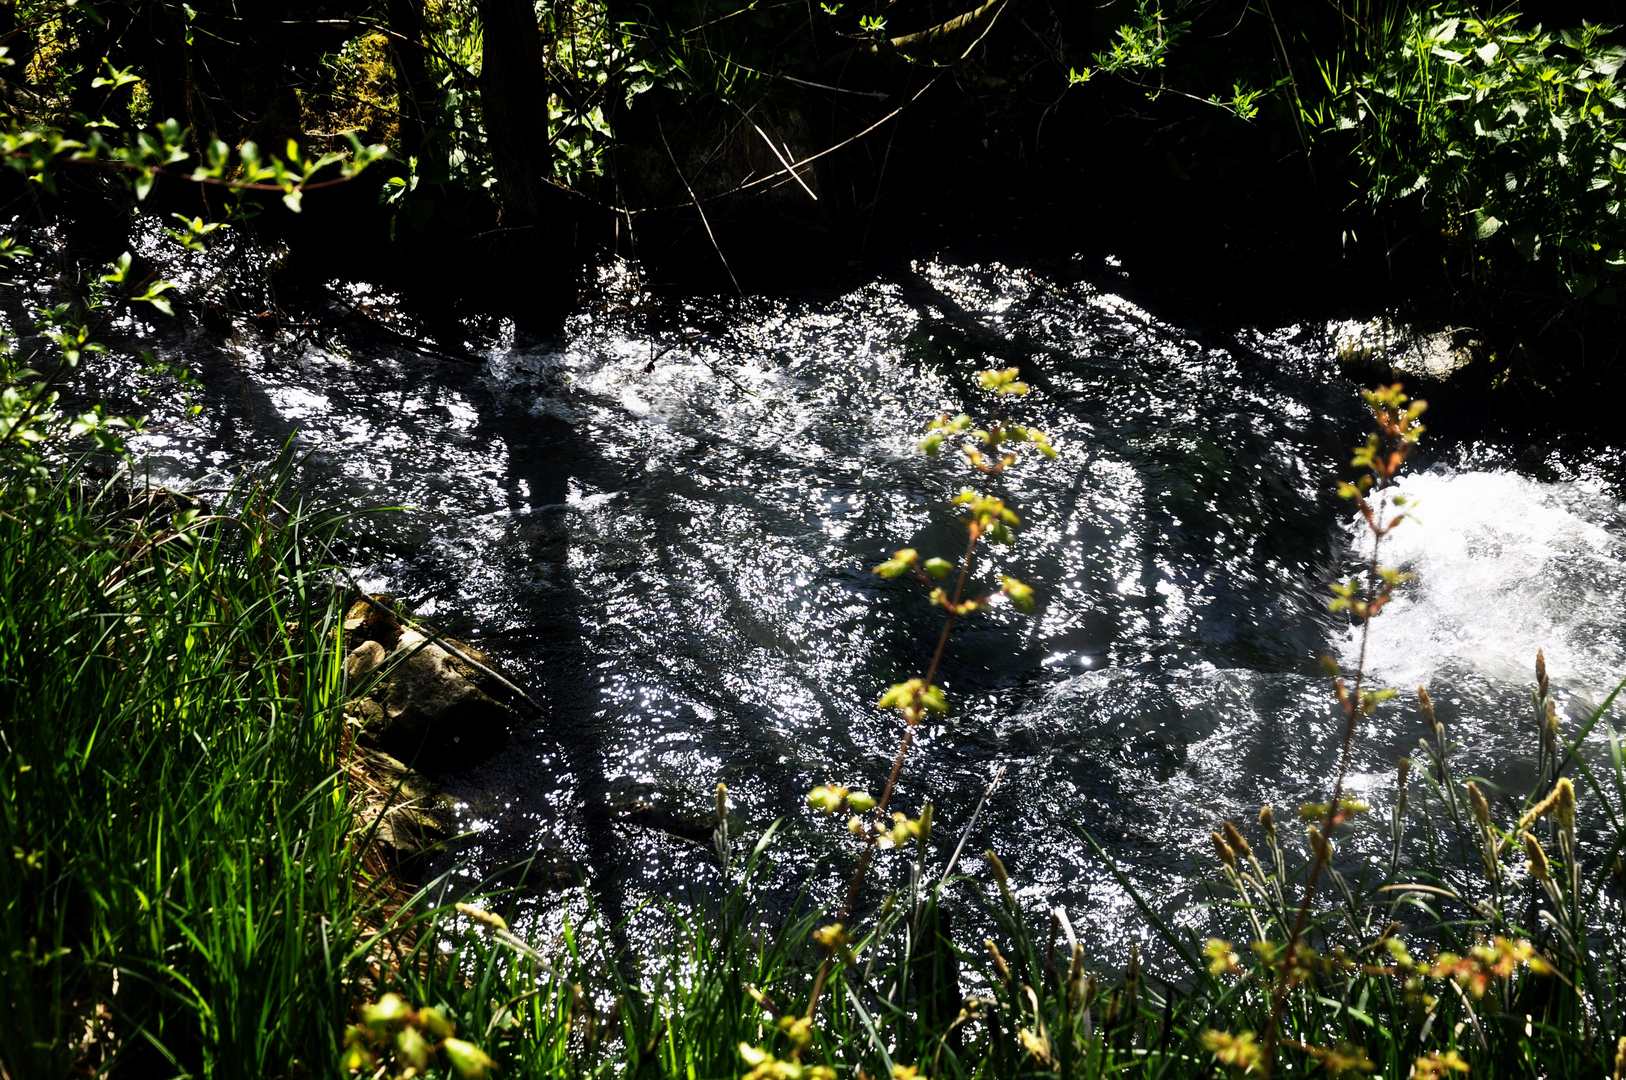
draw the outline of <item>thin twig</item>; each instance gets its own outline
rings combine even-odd
[[[1307,928],[1310,908],[1322,870],[1331,862],[1333,832],[1346,816],[1341,804],[1359,718],[1368,712],[1363,695],[1371,620],[1392,595],[1393,581],[1384,577],[1379,559],[1383,538],[1404,519],[1404,513],[1387,522],[1389,493],[1420,429],[1414,418],[1426,406],[1418,401],[1411,410],[1404,409],[1406,398],[1397,383],[1386,396],[1367,395],[1377,428],[1364,458],[1380,494],[1375,511],[1364,495],[1367,485],[1348,486],[1374,541],[1367,569],[1367,590],[1360,601],[1352,603],[1352,610],[1362,621],[1359,650],[1352,690],[1337,680],[1338,700],[1346,715],[1338,769],[1332,797],[1323,814],[1319,835],[1313,832],[1310,868],[1293,926],[1272,985],[1270,1014],[1264,1035],[1261,1071],[1267,1080],[1273,1070],[1290,967],[1296,963],[1297,946]]]
[[[754,129],[768,146],[776,158],[786,169],[791,170],[791,175],[814,202],[818,202],[818,197],[794,169],[784,155],[760,126],[753,121],[749,121],[749,115],[746,113],[746,118]]]
[[[743,292],[717,241],[702,204],[682,172],[665,136],[663,127],[657,117],[657,129],[663,144],[672,162],[675,172],[687,191],[693,204],[699,215],[715,250],[738,294],[743,296]]]
[[[947,605],[943,628],[923,682],[928,689],[932,686],[963,602],[965,588],[973,568],[977,545],[982,534],[979,522],[974,519],[968,523],[969,540],[952,600]],[[843,923],[850,917],[880,835],[872,829],[867,832],[866,845],[849,885],[839,917]],[[889,778],[874,812],[883,821],[908,752],[919,720],[908,722],[898,749]],[[815,1013],[836,954],[833,948],[824,958],[816,975],[806,1015],[811,1020]],[[1000,420],[996,411],[990,430],[998,430]],[[1003,468],[1002,464],[985,471],[996,476]]]
[[[730,189],[707,197],[705,201],[714,201],[781,180],[791,172],[840,150],[874,132],[900,115],[922,97],[953,67],[951,63],[939,68],[937,73],[906,101],[855,134],[824,149],[793,162],[789,169],[782,169],[742,183]],[[991,31],[1007,5],[1002,3],[987,20],[981,34],[962,52],[956,61],[966,59]],[[630,215],[676,209],[686,204],[670,204],[639,208],[605,207],[615,213]]]

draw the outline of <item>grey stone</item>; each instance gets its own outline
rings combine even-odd
[[[388,662],[396,664],[383,697],[384,730],[375,734],[401,747],[413,749],[428,739],[466,743],[470,749],[499,740],[515,717],[511,708],[493,698],[484,687],[487,677],[414,629],[403,628],[395,651],[389,655]]]
[[[346,677],[351,685],[359,684],[375,672],[385,661],[387,653],[383,645],[376,641],[368,640],[359,645],[350,652],[346,660]]]

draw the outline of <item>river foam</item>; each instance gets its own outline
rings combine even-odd
[[[1532,679],[1535,653],[1543,649],[1555,684],[1592,696],[1613,687],[1626,673],[1626,652],[1622,646],[1622,614],[1626,609],[1626,507],[1599,482],[1584,480],[1543,481],[1506,470],[1440,470],[1406,478],[1400,487],[1416,520],[1404,522],[1385,542],[1381,560],[1415,574],[1373,624],[1368,651],[1369,667],[1379,680],[1399,687],[1429,686],[1438,693],[1440,677],[1472,672],[1491,681],[1515,683]],[[1347,664],[1353,660],[1358,639],[1353,633],[1342,651]]]

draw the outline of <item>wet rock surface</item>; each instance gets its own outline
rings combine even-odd
[[[347,678],[352,685],[362,682],[372,675],[384,662],[388,654],[386,650],[378,641],[366,641],[349,652],[346,661],[345,669]]]
[[[507,694],[500,678],[495,677],[490,657],[465,643],[427,633],[422,628],[406,625],[391,609],[388,596],[358,600],[348,612],[345,625],[347,647],[346,673],[352,687],[363,691],[351,708],[361,722],[360,738],[364,744],[387,750],[412,763],[431,753],[439,764],[450,767],[472,762],[501,746],[516,715],[513,709],[493,695]]]
[[[1448,327],[1430,332],[1382,317],[1370,320],[1335,323],[1329,327],[1342,373],[1359,383],[1405,381],[1413,385],[1463,384],[1488,367],[1493,358],[1480,332],[1468,327]]]
[[[645,799],[611,799],[606,816],[612,822],[651,830],[706,846],[712,845],[718,822],[716,815],[702,815],[685,813]]]
[[[477,763],[505,742],[515,710],[492,695],[509,693],[513,688],[495,669],[489,656],[465,643],[440,636],[398,614],[393,598],[382,595],[357,598],[344,619],[348,700],[345,712],[355,734],[356,750],[350,766],[362,789],[355,826],[392,872],[406,881],[423,880],[444,857],[448,842],[462,832],[457,802],[424,772],[458,768]],[[560,888],[579,881],[581,874],[570,858],[544,849],[535,856],[527,879],[533,887]]]

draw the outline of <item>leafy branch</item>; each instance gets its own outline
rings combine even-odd
[[[812,790],[808,803],[830,815],[845,807],[853,812],[847,827],[864,845],[835,924],[819,930],[818,940],[827,952],[817,972],[802,1023],[811,1025],[835,963],[853,961],[846,928],[874,853],[880,847],[900,847],[913,839],[923,854],[931,830],[932,808],[928,802],[917,818],[888,810],[917,728],[930,716],[943,716],[950,710],[947,696],[935,680],[956,623],[1001,595],[1021,611],[1032,611],[1033,589],[1010,575],[999,574],[999,588],[969,592],[981,543],[1010,545],[1021,518],[991,491],[1026,448],[1052,460],[1058,454],[1044,431],[1003,419],[1003,401],[1029,392],[1015,367],[978,373],[979,386],[996,400],[991,414],[981,427],[967,414],[933,420],[918,448],[928,456],[936,456],[950,440],[957,440],[963,463],[980,480],[980,489],[965,488],[952,501],[963,510],[968,542],[958,564],[941,557],[922,558],[914,548],[902,549],[873,569],[879,577],[894,579],[910,574],[930,589],[929,603],[943,611],[943,625],[925,675],[890,686],[878,700],[879,707],[894,710],[905,724],[890,774],[879,799],[831,783]],[[756,1047],[741,1047],[748,1061],[765,1053]],[[952,594],[941,584],[958,571]],[[801,1043],[793,1051],[793,1062],[799,1061]]]

